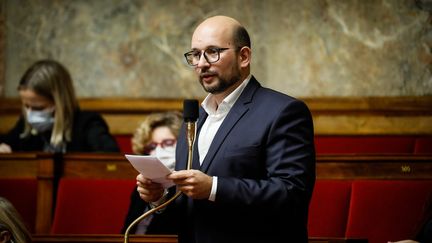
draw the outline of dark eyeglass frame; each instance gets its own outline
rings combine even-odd
[[[220,60],[220,53],[231,48],[224,48],[214,47],[210,47],[208,48],[200,51],[198,50],[194,50],[184,53],[184,56],[188,65],[193,66],[197,66],[202,55],[204,55],[205,60],[209,63],[214,63]],[[217,59],[213,61],[209,61],[208,54],[206,53],[210,50],[216,53],[217,53]],[[198,62],[195,64],[193,64],[193,59],[194,57],[198,57]]]
[[[175,139],[165,139],[160,142],[161,143],[151,142],[144,146],[143,150],[144,154],[149,154],[154,150],[156,149],[159,144],[162,148],[174,146],[176,144],[177,140]]]

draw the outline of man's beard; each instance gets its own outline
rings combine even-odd
[[[199,81],[202,86],[206,92],[213,94],[217,94],[221,93],[225,91],[230,87],[239,81],[240,81],[241,77],[239,70],[235,70],[234,74],[228,79],[223,77],[217,76],[213,78],[217,79],[216,84],[215,84],[211,86],[205,86],[202,80],[202,78],[199,78]]]

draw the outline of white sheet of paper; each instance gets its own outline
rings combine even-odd
[[[167,188],[174,185],[172,181],[165,178],[169,173],[173,172],[163,164],[158,158],[154,156],[138,155],[132,155],[126,154],[125,156],[136,170],[147,178],[148,178],[155,182],[162,184],[164,188]]]

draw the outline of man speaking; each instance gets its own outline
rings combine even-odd
[[[220,243],[235,242],[289,242],[298,243],[307,242],[307,226],[308,208],[315,181],[315,158],[313,124],[310,112],[304,103],[289,96],[264,87],[250,74],[250,68],[252,53],[250,38],[245,28],[237,20],[224,16],[216,16],[207,19],[200,24],[193,33],[190,52],[185,53],[186,62],[194,69],[203,88],[209,93],[201,105],[197,126],[197,133],[191,170],[185,170],[188,156],[188,146],[183,130],[178,141],[176,157],[176,171],[168,176],[184,194],[168,207],[174,208],[177,213],[173,219],[178,221],[179,243],[191,243],[216,242]],[[147,202],[157,202],[164,194],[163,187],[139,175],[137,181],[140,197]]]

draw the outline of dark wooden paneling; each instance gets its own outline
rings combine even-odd
[[[432,96],[424,97],[377,97],[355,98],[303,98],[311,110],[314,120],[315,134],[320,135],[402,135],[406,134],[425,135],[432,135]],[[132,99],[110,98],[102,98],[100,99],[80,99],[80,105],[83,110],[89,110],[101,113],[107,121],[113,134],[132,134],[145,115],[154,112],[174,110],[181,110],[183,100],[179,99]],[[11,129],[20,113],[20,101],[16,99],[10,99],[0,98],[0,134],[5,133]]]
[[[66,242],[73,243],[119,243],[123,242],[123,235],[33,235],[33,243],[45,243],[49,242],[56,243]],[[129,242],[157,243],[172,243],[177,242],[177,236],[169,235],[130,235]],[[330,238],[310,238],[308,243],[367,243],[367,240],[363,239],[352,239]]]

